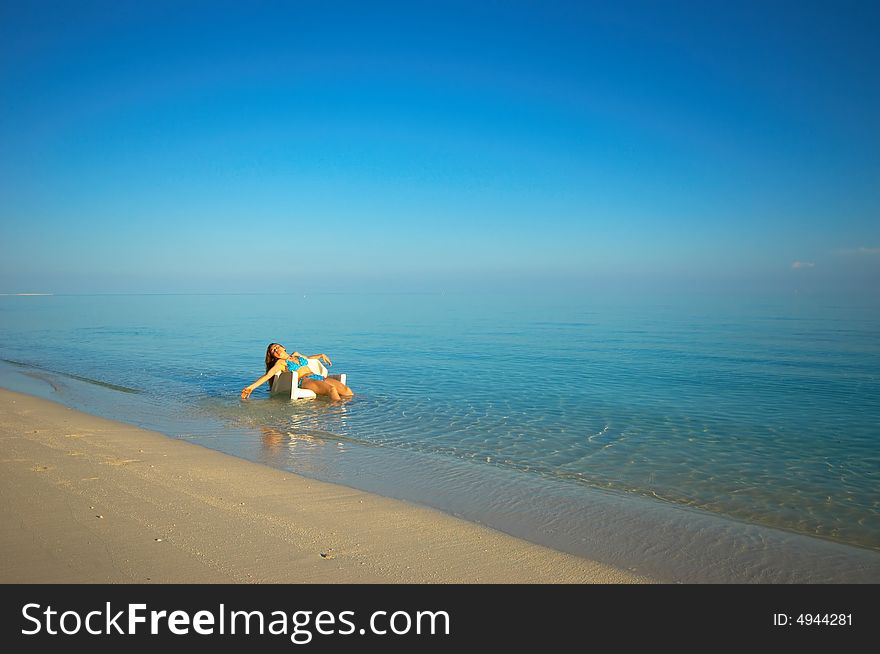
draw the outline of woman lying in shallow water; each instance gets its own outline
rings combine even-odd
[[[353,392],[349,387],[337,380],[323,377],[315,373],[308,366],[308,359],[317,359],[323,362],[328,367],[332,365],[330,360],[324,353],[305,357],[297,352],[289,355],[283,346],[277,343],[271,343],[267,348],[265,360],[267,373],[241,391],[241,398],[246,399],[258,386],[267,381],[272,384],[276,374],[290,370],[297,377],[298,381],[297,385],[301,388],[311,390],[318,395],[326,395],[333,401],[354,396]]]

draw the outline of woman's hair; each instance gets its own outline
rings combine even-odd
[[[278,359],[272,352],[274,347],[281,344],[275,343],[270,343],[267,348],[265,357],[266,371],[267,373],[272,368]],[[269,383],[270,392],[275,378],[270,378],[268,383]]]

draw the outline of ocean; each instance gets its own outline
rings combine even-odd
[[[263,464],[429,506],[540,543],[671,581],[880,581],[880,304],[819,295],[610,295],[524,292],[520,293],[371,294],[109,295],[0,296],[0,386],[50,398],[90,413],[138,425]],[[265,347],[274,340],[306,354],[328,353],[334,372],[345,372],[357,396],[346,402],[270,399],[265,385],[243,402],[238,392],[263,373]]]

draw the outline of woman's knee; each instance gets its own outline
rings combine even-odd
[[[305,389],[310,390],[318,394],[326,394],[327,390],[327,385],[323,382],[317,380],[311,379],[303,379],[301,383],[301,387]]]
[[[340,394],[334,386],[322,380],[323,381],[308,379],[310,380],[303,380],[302,387],[312,391],[319,395],[325,395],[335,399],[339,398]]]
[[[341,382],[337,380],[333,379],[326,379],[325,382],[335,388],[341,396],[350,397],[354,395],[354,392],[347,386]]]
[[[331,399],[336,400],[340,399],[340,394],[336,387],[332,385],[325,382],[319,382],[321,385],[323,390],[322,394],[329,396]]]

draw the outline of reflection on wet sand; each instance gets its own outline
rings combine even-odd
[[[267,426],[261,426],[262,437],[261,437],[264,453],[270,458],[278,457],[283,454],[289,454],[295,450],[300,444],[320,445],[326,442],[323,438],[318,437],[305,433],[286,432]]]

